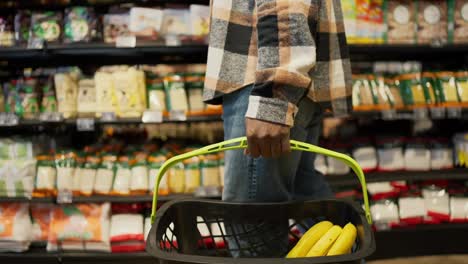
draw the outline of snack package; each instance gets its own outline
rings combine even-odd
[[[425,206],[425,202],[423,198],[419,197],[402,197],[398,199],[399,209],[400,221],[406,224],[418,224],[422,223],[423,219],[427,214]]]
[[[65,10],[64,37],[64,43],[83,42],[89,42],[97,36],[97,18],[92,8],[84,7],[72,7]]]
[[[387,4],[388,6],[387,20],[388,30],[387,39],[387,43],[392,44],[414,44],[416,35],[416,26],[415,19],[417,10],[416,9],[416,1],[396,0],[388,0]]]
[[[468,0],[449,0],[449,39],[451,43],[458,44],[468,43]]]
[[[431,168],[431,153],[424,139],[413,138],[407,142],[404,153],[405,165],[405,169],[409,171],[429,171]]]
[[[21,252],[27,250],[32,239],[32,227],[31,220],[29,216],[29,205],[26,203],[0,203],[0,252],[8,252],[6,251]]]
[[[380,44],[384,43],[385,36],[386,32],[386,26],[384,23],[384,10],[387,8],[383,5],[386,5],[386,1],[382,0],[371,0],[370,2],[369,19],[371,27],[371,36],[373,43]]]
[[[145,194],[149,188],[148,183],[149,178],[148,178],[147,155],[143,152],[138,152],[134,154],[134,159],[132,160],[131,171],[130,186],[130,190],[132,194]]]
[[[190,5],[191,34],[196,42],[207,42],[206,36],[207,37],[209,33],[210,11],[210,7],[202,5]]]
[[[18,116],[26,118],[35,118],[39,111],[39,97],[37,91],[37,79],[32,78],[28,77],[23,80],[19,80],[16,85],[16,93],[15,108],[15,112]]]
[[[418,20],[417,43],[422,44],[447,43],[448,39],[448,12],[447,1],[418,0]]]
[[[53,157],[46,155],[37,156],[37,163],[36,176],[33,195],[38,197],[49,196],[54,195],[56,191],[56,178],[57,174]]]
[[[376,148],[369,142],[363,141],[361,142],[357,142],[354,147],[352,152],[352,156],[360,165],[364,172],[374,171],[377,167],[377,153]]]
[[[18,159],[3,163],[9,168],[3,172],[7,173],[6,189],[8,190],[8,196],[22,197],[26,197],[30,198],[32,195],[34,184],[36,161],[35,159]]]
[[[166,99],[164,87],[164,83],[163,78],[160,78],[153,74],[149,73],[146,74],[147,78],[146,81],[147,97],[148,99],[147,106],[149,110],[164,111],[162,112],[167,111],[166,104]]]
[[[430,157],[431,155],[431,169],[434,170],[448,169],[453,168],[453,151],[447,139],[436,139],[431,141],[431,148],[430,150],[431,152]]]
[[[41,84],[42,92],[42,97],[40,109],[41,113],[50,113],[57,112],[58,110],[57,101],[54,88],[54,81],[52,77],[51,77]]]
[[[113,184],[112,193],[118,195],[128,195],[130,192],[130,180],[132,175],[131,172],[130,165],[130,161],[128,156],[124,155],[119,157],[118,160],[116,167],[116,171],[115,178]]]
[[[100,165],[100,158],[96,155],[89,153],[83,166],[81,169],[80,188],[80,194],[88,196],[92,194],[95,187],[95,183],[97,183],[96,176],[97,178],[97,172]],[[99,176],[103,176],[101,173]]]
[[[149,173],[149,190],[152,194],[157,179],[156,179],[159,170],[166,160],[166,158],[165,153],[161,152],[157,152],[152,154],[148,157]],[[170,194],[169,193],[169,187],[168,182],[169,172],[167,172],[161,179],[158,191],[158,195],[162,195],[162,196]]]
[[[83,79],[78,82],[78,95],[77,110],[79,116],[94,116],[96,108],[96,92],[94,83],[94,79]]]
[[[392,224],[397,224],[399,221],[399,212],[398,205],[394,201],[386,199],[387,200],[381,200],[373,203],[370,207],[371,215],[372,215],[372,219],[377,230],[383,230],[391,228]]]
[[[342,0],[341,3],[344,21],[345,26],[345,30],[348,44],[353,44],[357,43],[358,34],[357,31],[357,13],[356,0]]]
[[[110,217],[110,203],[104,203],[102,204],[76,204],[64,205],[59,207],[55,207],[52,211],[49,229],[49,234],[47,247],[47,251],[54,251],[74,249],[85,249],[93,251],[103,251],[110,252],[109,239]]]
[[[48,239],[50,219],[51,213],[55,205],[49,204],[45,204],[35,203],[31,205],[31,209],[32,231],[33,241],[47,241]]]
[[[450,197],[450,222],[462,223],[467,222],[468,222],[468,198],[466,197]]]
[[[135,7],[130,8],[129,23],[129,28],[131,33],[137,37],[147,39],[156,40],[161,29],[163,18],[164,12],[159,9],[147,8]]]
[[[423,189],[422,192],[425,204],[425,207],[427,211],[427,216],[440,221],[448,221],[450,218],[449,193],[446,190],[435,186],[430,186]]]
[[[76,116],[77,110],[78,81],[78,76],[74,73],[70,72],[68,73],[58,73],[54,75],[54,79],[57,98],[58,106],[58,111],[63,114],[64,118],[71,118]]]
[[[117,100],[115,95],[115,91],[114,80],[112,74],[107,72],[97,71],[94,76],[96,96],[96,111],[97,115],[107,112],[116,112],[116,108]]]
[[[184,77],[180,74],[172,74],[164,78],[164,83],[166,94],[167,107],[169,111],[184,111],[184,112],[188,111],[188,102],[186,94],[185,89]]]
[[[455,74],[457,86],[460,97],[460,99],[463,104],[467,104],[468,102],[468,71],[459,71],[461,72],[456,72]]]
[[[15,38],[16,44],[23,45],[28,43],[29,39],[30,30],[31,22],[31,12],[28,10],[18,10],[16,14],[15,13],[14,24]]]
[[[60,12],[50,11],[43,12],[36,12],[32,14],[31,21],[30,36],[28,46],[35,48],[42,48],[44,42],[51,43],[59,43],[61,39],[62,33],[61,25],[62,23],[62,15]]]
[[[437,89],[435,82],[435,76],[433,73],[429,72],[423,72],[422,74],[421,81],[421,85],[424,91],[426,102],[428,104],[433,105],[441,103],[440,94],[440,89]]]
[[[111,221],[111,228],[110,235],[111,233],[112,252],[128,252],[145,251],[145,242],[143,222],[144,220],[142,215],[138,214],[113,214]]]
[[[104,33],[104,42],[109,43],[114,43],[117,37],[122,36],[130,36],[129,26],[130,18],[129,14],[106,14],[103,19]]]
[[[201,183],[200,159],[199,157],[198,157],[193,157],[184,161],[185,175],[185,193],[187,193],[191,194],[195,192],[198,187],[200,187]],[[188,149],[187,152],[192,150],[194,149]]]
[[[190,23],[190,15],[189,10],[183,9],[164,9],[164,17],[162,27],[162,34],[167,36],[168,35],[190,35],[191,30]]]
[[[203,102],[204,75],[203,73],[202,73],[190,73],[192,74],[187,74],[185,78],[185,85],[187,90],[187,94],[189,106],[189,110],[192,112],[199,112],[204,110],[205,109],[205,105]]]
[[[455,75],[453,72],[437,72],[436,74],[437,78],[436,82],[441,92],[441,99],[444,104],[448,106],[458,106],[460,102],[460,96],[459,91],[457,88],[456,80]]]
[[[378,140],[377,141],[378,168],[378,170],[383,171],[395,171],[404,169],[405,163],[403,151],[403,139],[399,138],[391,138],[385,139],[383,138]]]
[[[103,153],[101,156],[101,162],[97,170],[96,175],[94,186],[94,192],[101,194],[110,194],[114,180],[115,173],[116,169],[117,156],[112,153]]]
[[[369,0],[356,0],[357,16],[357,31],[359,43],[371,43],[373,42],[372,37],[372,27],[369,15],[370,13],[370,7],[371,1]]]
[[[71,192],[73,188],[73,183],[74,171],[76,164],[75,156],[76,156],[74,152],[70,151],[62,151],[57,153],[55,157],[55,162],[57,174],[57,192]]]
[[[0,14],[0,47],[9,47],[14,45],[15,44],[14,31],[14,23],[13,18],[11,15],[1,16]]]

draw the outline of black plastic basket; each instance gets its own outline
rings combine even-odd
[[[159,170],[153,203],[152,226],[147,239],[147,251],[161,263],[207,263],[269,263],[358,263],[375,251],[375,243],[371,227],[371,222],[364,176],[361,169],[354,160],[345,155],[296,141],[291,141],[291,147],[295,150],[312,151],[335,157],[342,160],[350,166],[359,178],[363,188],[365,211],[353,202],[342,200],[328,200],[297,202],[271,203],[231,203],[219,201],[194,199],[177,200],[164,204],[156,213],[157,191],[161,177],[170,166],[182,160],[198,155],[230,149],[242,148],[246,146],[246,138],[240,138],[213,145],[175,157],[167,161]],[[285,256],[298,240],[300,230],[305,231],[315,223],[323,220],[328,220],[335,224],[342,226],[350,222],[356,226],[358,231],[357,242],[350,254],[323,257],[286,259]]]

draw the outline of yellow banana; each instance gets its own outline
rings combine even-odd
[[[340,235],[342,231],[341,227],[337,225],[334,225],[333,227],[329,229],[325,235],[321,237],[318,241],[311,249],[307,254],[306,256],[309,257],[321,256],[325,256],[330,248]]]
[[[294,258],[305,257],[306,255],[316,242],[334,225],[328,221],[321,221],[309,229],[301,238],[296,245],[288,254],[285,258]]]
[[[327,256],[332,256],[344,254],[348,254],[353,246],[356,239],[357,234],[357,230],[355,226],[351,223],[348,223],[343,229],[340,235],[336,241],[334,243],[330,249],[327,254]]]

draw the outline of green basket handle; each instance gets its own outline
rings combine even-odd
[[[178,162],[191,158],[191,157],[219,152],[228,150],[243,149],[247,147],[247,141],[246,137],[240,137],[214,144],[176,156],[171,158],[164,163],[158,171],[157,180],[153,190],[153,195],[151,219],[152,223],[154,223],[156,212],[159,185],[162,178],[168,169]],[[372,222],[369,206],[369,204],[366,183],[364,174],[358,163],[350,157],[344,154],[319,147],[314,145],[293,140],[290,141],[291,150],[313,152],[332,157],[342,161],[350,167],[359,179],[363,193],[365,209],[365,215],[369,224],[373,223]]]

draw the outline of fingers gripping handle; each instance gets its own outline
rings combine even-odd
[[[162,178],[170,167],[177,163],[195,156],[196,156],[230,150],[247,148],[247,141],[246,137],[241,137],[210,145],[184,154],[182,154],[171,158],[164,163],[158,172],[156,183],[153,190],[152,212],[151,217],[152,223],[154,222],[156,211],[159,185]],[[366,183],[364,174],[361,168],[354,159],[346,155],[310,144],[305,143],[293,140],[290,141],[291,146],[291,150],[314,152],[335,158],[341,160],[351,168],[358,178],[360,182],[363,194],[365,209],[365,214],[370,225],[372,222],[370,212]]]

